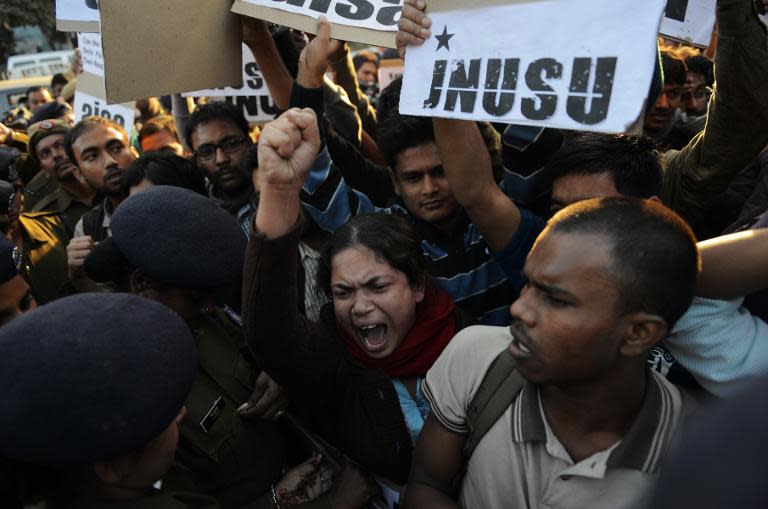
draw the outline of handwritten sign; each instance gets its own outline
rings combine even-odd
[[[72,32],[100,32],[99,20],[99,0],[56,0],[56,16],[57,28],[59,31]]]
[[[93,115],[106,118],[124,127],[129,134],[133,126],[134,118],[134,107],[133,103],[108,105],[105,100],[96,97],[80,90],[76,90],[74,108],[76,121],[82,120],[82,118]]]
[[[243,108],[243,112],[247,120],[256,123],[272,121],[280,111],[274,103],[261,72],[250,49],[244,43],[242,47],[243,55],[243,85],[239,87],[230,87],[202,90],[181,94],[185,97],[223,97],[226,101],[239,106]]]
[[[609,132],[623,132],[640,117],[649,91],[656,55],[656,34],[666,0],[644,0],[640,5],[634,0],[533,0],[501,4],[496,0],[480,0],[470,9],[441,10],[444,4],[438,3],[430,12],[433,34],[422,47],[408,48],[400,110],[403,114],[489,121],[570,129]]]
[[[317,18],[321,15],[325,15],[331,24],[331,37],[352,42],[359,42],[378,46],[395,47],[395,36],[402,6],[403,0],[236,0],[232,8],[233,12],[261,19],[306,32],[316,33]]]
[[[82,33],[77,35],[78,47],[80,48],[83,67],[83,71],[98,76],[104,76],[104,60],[100,34],[90,34]]]
[[[668,0],[660,30],[660,34],[701,47],[707,47],[710,42],[715,19],[716,0]]]

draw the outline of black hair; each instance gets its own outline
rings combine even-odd
[[[31,93],[47,91],[50,92],[46,87],[42,86],[30,86],[26,91],[25,95],[28,97]]]
[[[386,88],[382,90],[378,98],[377,111],[377,121],[380,123],[395,115],[399,115],[399,105],[402,86],[402,77],[399,77],[392,81]]]
[[[154,152],[143,155],[134,161],[122,175],[123,193],[127,195],[130,187],[138,185],[142,180],[147,179],[155,185],[167,185],[189,189],[204,196],[208,196],[205,183],[205,178],[202,172],[194,162],[172,153],[162,152]]]
[[[138,139],[140,144],[147,137],[163,131],[167,132],[173,136],[178,141],[180,142],[176,126],[173,116],[163,114],[151,118],[143,124],[138,134]]]
[[[73,151],[72,146],[78,138],[88,131],[97,127],[110,128],[118,130],[125,136],[127,144],[130,144],[130,137],[123,126],[117,123],[100,116],[87,116],[80,121],[71,129],[67,133],[64,140],[64,145],[65,151],[68,157],[73,164],[77,165],[78,163]]]
[[[546,166],[546,172],[552,176],[553,180],[570,175],[593,175],[607,172],[611,174],[616,190],[623,195],[639,198],[648,198],[660,194],[663,165],[663,158],[655,142],[648,137],[591,133],[585,133],[571,140],[558,151]]]
[[[381,154],[390,167],[394,171],[398,156],[407,149],[435,142],[434,132],[431,118],[402,115],[393,115],[388,118],[379,121],[376,132],[376,138]]]
[[[713,86],[714,82],[714,64],[712,60],[703,54],[698,54],[685,59],[685,63],[688,71],[703,76],[707,86]]]
[[[318,287],[324,291],[328,298],[332,300],[331,281],[331,273],[332,261],[337,254],[349,248],[363,247],[373,252],[378,260],[385,262],[405,275],[410,285],[415,288],[426,286],[428,278],[420,241],[411,224],[402,216],[381,213],[359,215],[352,218],[335,232],[322,251],[317,276]]]
[[[674,51],[666,48],[661,48],[661,55],[664,84],[667,85],[676,85],[681,86],[685,85],[686,79],[687,69],[685,61]]]
[[[64,85],[68,84],[69,80],[62,74],[61,73],[57,73],[52,76],[51,84],[51,88],[53,88],[57,86],[58,85]]]
[[[557,213],[547,225],[541,237],[555,233],[602,235],[609,241],[612,264],[607,268],[616,278],[621,292],[617,311],[620,316],[634,312],[645,312],[661,316],[670,330],[691,304],[694,294],[699,265],[699,260],[695,237],[689,226],[675,213],[657,202],[632,198],[611,197],[586,200],[570,206]]]
[[[354,55],[352,59],[355,70],[359,70],[360,67],[365,63],[373,63],[378,69],[379,62],[378,58],[376,54],[370,51],[366,50],[361,50]]]
[[[219,120],[231,123],[241,131],[244,137],[248,137],[250,131],[248,122],[244,116],[241,108],[227,102],[215,102],[202,105],[192,113],[184,127],[184,138],[188,148],[193,150],[192,135],[200,124],[208,123],[212,121]]]
[[[51,101],[40,107],[30,119],[30,126],[38,122],[45,120],[60,119],[73,112],[72,108],[67,102]]]

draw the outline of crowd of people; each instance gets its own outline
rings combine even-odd
[[[375,47],[352,52],[348,43],[331,39],[329,22],[320,17],[316,37],[242,16],[242,40],[254,54],[280,115],[265,125],[250,125],[238,106],[211,98],[196,101],[177,95],[140,101],[132,127],[93,115],[75,123],[71,103],[80,67],[28,92],[26,103],[8,114],[0,128],[0,388],[0,503],[1,507],[90,508],[519,508],[766,507],[764,426],[768,423],[768,106],[768,35],[758,17],[768,0],[717,0],[717,27],[706,51],[660,39],[657,70],[646,101],[643,134],[606,134],[404,115],[399,112],[402,79],[377,87],[379,59],[407,58],[407,50],[433,36],[424,0],[405,0],[397,33],[397,56]]]

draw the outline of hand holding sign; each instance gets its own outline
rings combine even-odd
[[[407,46],[412,45],[420,45],[424,43],[427,38],[431,36],[429,29],[431,26],[431,21],[424,13],[427,4],[422,0],[405,0],[398,25],[398,30],[395,41],[398,52],[401,58],[405,58]]]
[[[330,57],[340,51],[344,44],[343,42],[330,39],[330,24],[324,16],[320,16],[318,20],[318,26],[317,35],[302,51],[299,60],[299,67],[297,77],[297,83],[306,88],[320,88],[323,84],[325,71],[328,68]]]

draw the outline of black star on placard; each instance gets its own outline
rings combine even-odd
[[[442,34],[435,36],[439,43],[437,47],[436,51],[439,51],[443,47],[450,51],[449,44],[449,40],[456,34],[448,34],[447,30],[447,26],[445,26]]]

